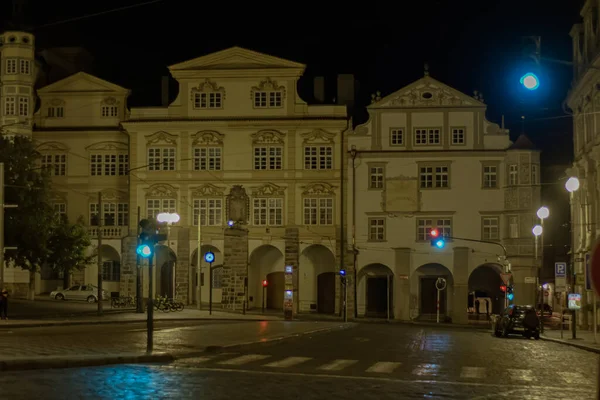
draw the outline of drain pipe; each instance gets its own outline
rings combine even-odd
[[[357,287],[358,283],[357,272],[357,258],[358,252],[356,246],[356,172],[355,165],[357,153],[356,147],[352,146],[350,153],[352,160],[352,229],[352,239],[353,261],[353,269],[354,283],[353,287],[354,295],[354,318],[358,318],[357,299]]]
[[[344,182],[345,176],[344,172],[347,167],[347,162],[345,158],[346,152],[347,152],[344,133],[350,129],[351,117],[348,117],[346,121],[346,127],[341,131],[340,140],[340,221],[340,270],[345,269],[346,240],[344,218],[345,218],[344,207],[345,203],[344,201],[345,187]],[[347,290],[344,286],[340,278],[340,316],[344,316],[344,321],[347,321],[347,298],[344,294]],[[346,279],[346,286],[348,283]]]

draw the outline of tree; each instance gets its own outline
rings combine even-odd
[[[66,219],[60,219],[57,224],[53,227],[48,243],[49,255],[46,261],[53,270],[64,273],[64,287],[68,287],[69,283],[69,277],[72,272],[82,269],[93,262],[96,257],[96,252],[87,255],[88,250],[91,245],[91,241],[87,230],[84,223],[83,217],[80,217],[76,223],[71,223]]]

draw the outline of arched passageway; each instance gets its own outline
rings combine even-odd
[[[358,293],[358,314],[366,317],[383,318],[387,318],[388,312],[391,319],[394,313],[393,306],[393,298],[394,294],[393,279],[394,274],[390,268],[383,264],[376,263],[370,264],[360,269],[357,276],[358,282],[357,295]]]
[[[438,308],[438,289],[436,285],[438,278],[442,278],[446,280],[446,286],[439,294],[439,305],[440,321],[448,321],[453,306],[452,302],[453,282],[452,274],[448,268],[441,264],[435,263],[431,263],[423,265],[416,269],[411,278],[411,287],[416,289],[416,294],[412,288],[411,290],[417,298],[417,317],[421,320],[436,320]]]
[[[487,315],[500,313],[504,308],[505,298],[505,294],[500,288],[503,284],[501,277],[502,267],[496,264],[483,264],[474,269],[469,276],[468,285],[468,289],[469,293],[467,301],[467,310],[469,314],[469,319],[487,319]]]
[[[257,248],[251,253],[248,274],[248,290],[249,308],[262,308],[263,298],[267,309],[274,309],[278,310],[283,309],[284,283],[284,257],[281,251],[277,248],[271,245],[262,245]],[[262,281],[267,280],[267,288],[263,289]]]
[[[331,314],[335,312],[336,276],[335,256],[330,249],[320,244],[311,245],[304,249],[299,258],[299,291],[300,311],[315,311],[321,313]]]
[[[155,260],[157,269],[156,292],[156,296],[165,296],[172,299],[175,291],[175,267],[177,259],[175,254],[169,247],[162,245],[155,246]]]

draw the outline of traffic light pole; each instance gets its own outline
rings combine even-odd
[[[102,195],[100,191],[98,194],[98,208],[97,212],[98,217],[97,242],[98,240],[97,255],[98,281],[98,305],[97,312],[99,316],[103,316],[103,279],[102,272],[103,266],[101,250],[102,244]]]
[[[209,263],[209,315],[212,315],[212,306],[213,300],[212,302],[213,296],[212,294],[213,290],[213,272],[212,263],[213,262]]]
[[[148,266],[149,276],[148,285],[149,289],[147,307],[147,353],[150,354],[153,352],[153,294],[153,267],[154,251],[155,249],[153,244],[151,247],[151,254],[148,260]]]
[[[142,277],[141,258],[139,254],[136,254],[136,273],[137,271],[136,280],[136,313],[144,313],[143,296],[142,281]],[[140,206],[138,206],[137,211],[137,244],[136,248],[141,244],[140,237],[140,233],[141,229],[140,225],[141,217],[141,213]]]
[[[507,251],[506,247],[502,244],[497,242],[481,240],[472,239],[456,237],[446,236],[443,237],[446,238],[453,240],[457,240],[473,242],[489,244],[497,246],[502,248],[503,252],[504,259],[506,260],[507,258]]]

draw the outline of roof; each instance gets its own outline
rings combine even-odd
[[[536,149],[533,143],[525,134],[521,134],[517,139],[508,149],[509,150],[536,150]]]

